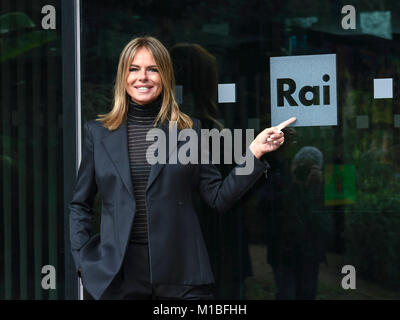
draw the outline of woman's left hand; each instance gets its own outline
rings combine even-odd
[[[278,149],[284,142],[284,135],[282,131],[285,127],[296,121],[296,117],[292,117],[278,125],[279,126],[264,129],[261,133],[259,133],[252,143],[251,143],[249,147],[254,156],[259,159],[266,153],[274,151]]]

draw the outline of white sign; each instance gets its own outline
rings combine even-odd
[[[320,55],[292,56],[270,58],[270,78],[271,100],[271,125],[274,126],[292,117],[296,117],[297,121],[291,126],[328,126],[337,125],[337,94],[336,71],[336,54],[324,54]]]

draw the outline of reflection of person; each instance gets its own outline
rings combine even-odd
[[[328,226],[326,216],[323,211],[323,179],[322,175],[323,159],[322,153],[315,147],[308,146],[300,149],[294,157],[290,165],[282,166],[271,180],[278,185],[285,184],[285,188],[272,194],[274,203],[268,217],[268,226],[269,230],[267,234],[268,262],[272,265],[277,290],[276,299],[315,299],[317,290],[319,267],[320,263],[326,260],[325,254],[327,235],[326,231]]]
[[[70,203],[70,234],[72,253],[84,287],[96,299],[194,299],[211,298],[208,285],[214,281],[204,243],[192,200],[192,193],[199,192],[208,205],[223,212],[227,210],[249,189],[269,166],[263,155],[279,148],[284,140],[281,129],[296,119],[291,119],[277,127],[269,128],[260,133],[251,144],[248,151],[254,155],[254,169],[249,175],[237,175],[234,169],[224,180],[213,164],[156,164],[151,166],[146,160],[146,151],[151,142],[146,140],[146,132],[155,125],[168,133],[168,120],[176,121],[178,129],[193,128],[199,136],[199,123],[180,111],[174,97],[174,78],[171,59],[167,50],[157,39],[150,37],[139,37],[128,43],[121,54],[116,78],[113,109],[96,121],[86,122],[81,164],[73,197]],[[100,233],[91,236],[91,226],[93,200],[97,192],[101,193],[102,205]]]
[[[239,202],[224,214],[218,214],[203,201],[195,199],[196,209],[208,252],[213,273],[215,277],[215,286],[214,291],[216,298],[227,299],[241,299],[244,278],[251,274],[250,262],[247,242],[243,219],[243,210]],[[222,125],[218,120],[217,94],[218,82],[217,61],[215,57],[199,44],[191,43],[178,43],[171,47],[170,52],[174,67],[176,83],[182,86],[182,101],[179,108],[190,116],[200,119],[202,129],[223,129]],[[216,165],[222,176],[227,176],[232,169],[234,164],[222,164]],[[220,158],[224,159],[225,140],[221,138],[220,151]]]
[[[172,60],[174,65],[175,76],[176,82],[183,86],[183,97],[181,107],[182,111],[191,116],[195,117],[201,121],[202,127],[223,129],[221,124],[216,119],[218,111],[216,102],[217,98],[218,78],[218,71],[216,58],[200,45],[188,43],[180,43],[173,46],[170,51]]]

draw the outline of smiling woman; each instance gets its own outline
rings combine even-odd
[[[200,135],[200,121],[189,117],[180,111],[174,97],[175,85],[171,58],[167,49],[154,37],[142,37],[132,40],[121,53],[115,85],[114,105],[111,111],[97,120],[86,123],[82,156],[74,195],[70,205],[70,230],[71,246],[77,269],[81,274],[83,285],[95,299],[213,299],[210,285],[214,283],[214,279],[196,211],[194,198],[200,195],[209,206],[224,213],[239,200],[265,172],[269,166],[266,159],[260,159],[265,153],[277,150],[284,140],[282,129],[296,120],[291,119],[277,127],[265,129],[253,141],[245,153],[254,165],[244,174],[237,173],[246,165],[241,164],[234,168],[225,179],[213,164],[161,163],[151,164],[146,160],[147,150],[151,142],[146,139],[147,134],[155,125],[163,132],[169,133],[176,123],[179,129],[194,128],[193,133]],[[92,236],[91,218],[93,214],[93,200],[99,190],[103,203],[112,203],[112,211],[102,209],[100,236]],[[176,151],[180,154],[185,145],[174,144],[167,134],[164,140],[169,149],[166,160]]]
[[[160,94],[162,90],[162,82],[157,67],[156,63],[150,51],[146,48],[142,47],[137,52],[129,69],[129,74],[127,80],[126,90],[132,101],[141,104],[145,104],[153,102]]]
[[[181,112],[174,96],[175,88],[175,79],[170,56],[168,51],[160,41],[152,37],[138,37],[129,42],[122,51],[120,56],[114,90],[114,101],[112,110],[106,114],[99,115],[99,119],[105,127],[111,130],[116,130],[126,118],[128,109],[129,101],[145,105],[154,101],[158,97],[162,98],[160,111],[156,116],[154,124],[162,123],[168,121],[176,121],[179,129],[192,128],[194,123],[189,116]]]

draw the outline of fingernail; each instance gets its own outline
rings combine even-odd
[[[270,138],[273,139],[274,137],[274,135],[271,135]]]
[[[272,141],[272,139],[270,138],[268,138],[267,141],[268,142]]]

